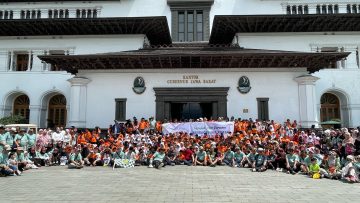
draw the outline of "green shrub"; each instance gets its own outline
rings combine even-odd
[[[13,116],[9,116],[1,118],[0,119],[0,124],[4,125],[13,124],[24,124],[28,123],[25,117],[24,117],[20,115],[11,115]]]

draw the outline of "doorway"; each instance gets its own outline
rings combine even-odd
[[[171,118],[172,119],[182,120],[187,119],[196,119],[205,117],[209,119],[211,118],[213,113],[212,110],[212,105],[214,105],[210,102],[194,102],[182,103],[176,102],[170,104]]]

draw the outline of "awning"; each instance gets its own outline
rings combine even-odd
[[[299,15],[218,15],[214,17],[210,40],[210,44],[226,44],[231,43],[236,33],[260,33],[283,32],[343,32],[360,31],[360,14],[333,14],[329,15],[323,14],[303,14]]]
[[[297,52],[273,50],[251,49],[244,49],[237,46],[213,46],[205,44],[189,43],[179,43],[164,47],[150,47],[137,50],[114,53],[97,54],[87,55],[55,55],[39,56],[39,58],[45,62],[72,73],[76,73],[77,70],[112,69],[160,69],[191,68],[215,68],[217,69],[226,68],[307,68],[311,73],[327,67],[331,64],[347,57],[351,53],[347,52],[322,53],[304,52]]]
[[[70,35],[102,35],[125,34],[142,34],[146,35],[152,45],[158,45],[171,44],[172,40],[170,34],[166,17],[164,16],[153,16],[151,17],[127,17],[105,18],[68,18],[46,19],[4,19],[0,20],[0,36],[37,36]]]

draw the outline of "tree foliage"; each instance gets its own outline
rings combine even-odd
[[[0,124],[4,125],[13,124],[23,124],[27,123],[26,118],[20,115],[11,115],[13,116],[9,116],[1,118],[0,119]]]

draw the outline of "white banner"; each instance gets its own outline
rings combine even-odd
[[[205,135],[203,134],[207,133],[207,135],[212,135],[224,133],[233,133],[234,131],[234,122],[186,122],[184,123],[166,123],[162,125],[163,133],[164,134],[174,133],[179,132],[184,132],[196,134],[201,135]]]

